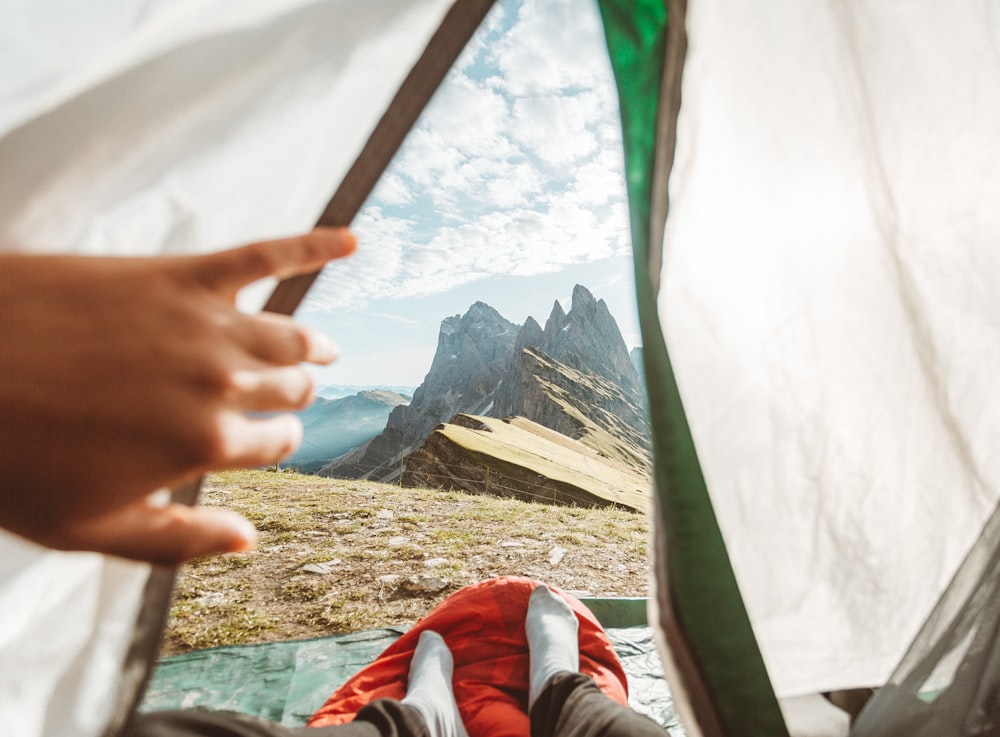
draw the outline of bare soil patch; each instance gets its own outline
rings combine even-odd
[[[239,471],[213,475],[206,482],[201,502],[237,510],[255,523],[261,535],[256,551],[197,560],[180,569],[162,656],[213,646],[314,637],[364,629],[412,624],[454,590],[480,580],[501,575],[522,575],[542,580],[582,596],[646,596],[648,576],[646,515],[619,509],[581,509],[457,492],[407,488],[364,481],[344,481],[277,471]]]

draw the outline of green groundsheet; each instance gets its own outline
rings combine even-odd
[[[302,725],[340,684],[373,660],[401,634],[402,630],[382,629],[315,639],[209,649],[163,659],[157,666],[142,705],[142,711],[197,708],[237,711],[269,719],[288,726]],[[677,726],[668,690],[650,628],[641,626],[608,627],[607,632],[627,672],[631,706],[672,730]],[[627,601],[607,604],[618,621],[637,618],[635,607]],[[587,602],[594,610],[601,610],[603,604]],[[608,612],[594,611],[603,622]]]

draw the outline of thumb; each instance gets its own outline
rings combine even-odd
[[[86,523],[75,529],[67,549],[88,550],[160,565],[175,566],[193,558],[219,553],[238,552],[252,549],[256,543],[256,531],[249,521],[232,511],[206,507],[191,507],[174,503],[161,506],[144,499]]]

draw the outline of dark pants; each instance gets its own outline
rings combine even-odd
[[[590,677],[579,673],[563,673],[555,676],[544,689],[532,707],[530,713],[531,737],[663,737],[668,734],[667,730],[650,719],[612,701],[604,694]]]
[[[138,716],[124,737],[430,737],[426,723],[419,711],[412,707],[391,699],[378,699],[365,706],[349,724],[317,728],[297,727],[285,727],[272,722],[232,712],[190,711],[177,711],[159,712]]]
[[[126,737],[430,737],[426,724],[417,709],[392,700],[379,699],[364,707],[350,724],[319,728],[288,728],[263,720],[227,712],[183,711],[156,713],[140,716]],[[531,737],[664,737],[668,732],[648,718],[613,702],[603,694],[592,679],[579,673],[568,673],[555,676],[530,710]]]

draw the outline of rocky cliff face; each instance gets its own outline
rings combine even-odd
[[[640,473],[646,473],[650,465],[649,446],[644,404],[624,391],[621,386],[605,378],[586,371],[579,371],[549,357],[536,348],[526,348],[517,359],[517,383],[517,410],[497,416],[517,415],[579,441],[597,451],[600,456],[621,462]]]
[[[629,356],[629,352],[616,322],[610,313],[604,300],[598,300],[583,286],[577,285],[573,291],[570,311],[562,318],[562,310],[554,308],[544,330],[545,342],[537,346],[552,358],[575,369],[598,375],[608,379],[630,393],[638,389],[638,377]]]
[[[384,431],[362,448],[332,462],[322,469],[321,473],[348,478],[368,477],[391,480],[398,474],[399,459],[420,445],[436,425],[460,412],[487,414],[492,406],[494,393],[511,358],[519,329],[517,325],[506,320],[493,308],[478,301],[462,316],[456,315],[442,320],[435,357],[423,383],[415,392],[409,405],[396,407],[389,416]]]
[[[543,329],[530,317],[518,334],[513,356],[505,374],[510,378],[499,387],[491,416],[522,415],[553,429],[558,429],[545,419],[534,416],[524,404],[525,379],[536,369],[538,352],[584,376],[602,379],[617,387],[622,397],[622,404],[636,405],[639,411],[628,410],[622,417],[628,425],[645,435],[644,395],[639,378],[617,324],[603,300],[596,300],[586,288],[578,285],[574,288],[570,312],[565,314],[560,304],[556,302]],[[535,349],[534,355],[526,349]]]
[[[643,395],[645,396],[646,388],[645,370],[644,365],[643,348],[640,346],[632,349],[629,355],[630,361],[635,369]]]
[[[464,316],[449,317],[442,322],[437,351],[424,383],[416,390],[410,405],[393,409],[384,431],[365,445],[328,464],[320,473],[349,478],[367,477],[393,482],[402,470],[401,460],[418,448],[437,426],[460,413],[492,417],[521,416],[596,448],[601,454],[644,472],[648,465],[648,447],[643,390],[618,327],[603,300],[596,300],[585,287],[576,286],[568,314],[557,301],[544,327],[530,317],[519,329],[486,304],[476,302]]]

